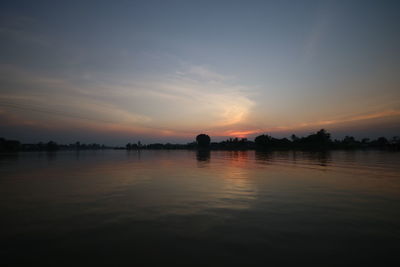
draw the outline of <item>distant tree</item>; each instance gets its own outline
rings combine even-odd
[[[255,144],[258,149],[288,149],[290,148],[292,144],[290,140],[286,138],[278,139],[279,138],[274,138],[270,136],[265,134],[266,135],[261,135],[256,137],[255,140]]]
[[[393,136],[390,142],[390,143],[395,144],[400,144],[400,137],[398,136]]]
[[[266,134],[262,134],[264,135],[257,136],[254,141],[255,141],[256,146],[259,148],[266,148],[271,145],[272,139],[272,137]]]
[[[369,143],[370,141],[370,139],[368,138],[363,138],[361,141],[362,144],[365,145]]]
[[[0,151],[4,150],[6,140],[4,138],[0,138]]]
[[[352,136],[345,136],[345,137],[342,141],[342,147],[346,149],[354,149],[360,146],[361,143],[358,141]]]
[[[399,136],[395,136],[390,140],[389,145],[390,148],[398,151],[399,149],[400,151],[400,138]]]
[[[331,142],[330,136],[330,132],[329,134],[325,129],[321,129],[321,130],[317,132],[318,139],[321,143],[325,145]]]
[[[49,141],[46,145],[46,150],[50,151],[54,151],[59,149],[59,147],[57,143],[53,141]]]
[[[206,134],[199,134],[198,136],[197,134],[196,141],[198,146],[202,148],[210,147],[209,146],[211,141],[210,137]]]
[[[0,143],[0,148],[1,150],[10,151],[16,151],[20,150],[21,146],[21,143],[19,141],[15,140],[7,140],[3,138],[1,138]]]
[[[330,136],[330,134],[324,129],[320,129],[317,133],[313,134],[301,139],[301,143],[304,148],[321,149],[326,149],[332,142]]]
[[[378,146],[382,148],[386,146],[386,144],[387,146],[389,142],[388,141],[385,137],[379,137],[376,141]]]
[[[345,136],[344,140],[343,138],[343,143],[348,144],[350,144],[356,142],[355,138],[352,136]]]
[[[131,142],[130,144],[129,142],[126,146],[127,151],[128,150],[131,150],[132,148]]]

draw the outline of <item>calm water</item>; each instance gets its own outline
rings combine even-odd
[[[84,152],[22,153],[16,155],[0,155],[0,203],[1,225],[0,262],[9,264],[30,263],[36,262],[56,265],[97,264],[130,265],[141,262],[156,263],[231,265],[236,264],[254,264],[275,266],[304,264],[319,266],[339,266],[375,262],[380,266],[388,266],[388,260],[398,258],[400,247],[400,153],[370,151],[346,152],[338,151],[326,153],[282,152],[267,153],[218,151],[198,153],[194,151],[88,151]]]

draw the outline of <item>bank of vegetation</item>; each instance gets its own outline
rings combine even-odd
[[[400,151],[400,138],[396,136],[390,139],[384,137],[380,137],[376,139],[370,139],[366,138],[359,140],[351,136],[347,136],[342,139],[332,139],[330,133],[323,129],[304,137],[300,137],[293,134],[290,138],[276,138],[266,134],[259,135],[252,140],[245,138],[232,138],[219,142],[212,142],[210,137],[206,134],[199,134],[193,142],[185,144],[158,143],[146,144],[141,144],[141,142],[132,142],[123,147],[111,147],[94,143],[90,144],[82,144],[78,142],[66,145],[50,141],[46,143],[28,144],[24,144],[17,140],[11,140],[0,137],[0,152],[6,152],[29,151],[46,151],[69,150],[89,150],[112,149],[140,150],[175,149],[198,149],[221,150],[337,150],[342,149],[346,150],[363,149],[375,149]]]

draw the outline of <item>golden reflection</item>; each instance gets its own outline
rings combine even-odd
[[[241,209],[247,209],[251,207],[251,202],[257,198],[257,191],[256,186],[251,177],[251,169],[249,169],[249,154],[252,152],[244,151],[223,151],[222,154],[225,164],[221,166],[219,165],[213,174],[219,179],[222,184],[218,196],[218,202],[217,206],[220,208]]]

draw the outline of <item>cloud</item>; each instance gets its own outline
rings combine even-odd
[[[386,110],[364,114],[356,115],[352,115],[336,117],[329,120],[323,120],[311,122],[304,122],[287,125],[280,125],[262,128],[263,129],[257,128],[255,129],[251,127],[242,127],[235,130],[231,130],[223,131],[215,133],[220,136],[224,136],[245,137],[251,135],[256,135],[266,133],[296,133],[297,131],[312,130],[317,130],[321,128],[328,127],[331,129],[336,129],[342,125],[353,124],[359,124],[368,123],[372,120],[381,120],[389,118],[394,118],[400,116],[400,110]]]
[[[210,70],[205,67],[201,66],[191,66],[188,71],[189,72],[183,73],[185,72],[179,72],[182,73],[184,75],[190,74],[195,76],[196,77],[203,79],[207,81],[223,81],[228,79],[229,77],[219,74]]]
[[[45,129],[75,129],[112,134],[136,135],[149,136],[190,138],[201,132],[206,132],[215,137],[244,137],[253,136],[263,133],[295,133],[322,128],[337,129],[346,125],[365,125],[374,121],[400,117],[400,110],[386,106],[377,107],[375,112],[334,116],[329,119],[289,124],[284,123],[273,125],[267,120],[255,122],[252,113],[256,102],[249,97],[251,90],[231,78],[209,71],[204,67],[189,66],[167,74],[138,79],[129,77],[105,76],[98,73],[83,74],[81,78],[70,79],[66,77],[46,75],[5,65],[0,65],[0,83],[4,85],[0,88],[0,113],[3,126],[7,125],[14,126],[20,125]],[[193,75],[193,70],[200,70],[201,75]]]
[[[236,124],[242,122],[249,114],[251,109],[256,103],[247,96],[248,88],[234,82],[227,81],[227,77],[210,71],[203,67],[192,66],[186,71],[181,71],[176,75],[156,81],[147,81],[151,88],[146,92],[149,94],[174,101],[172,105],[180,107],[179,116],[183,123],[187,124],[195,121],[199,127],[205,128],[210,128]],[[175,108],[170,107],[172,111]]]
[[[214,136],[246,137],[264,133],[293,133],[321,128],[333,129],[351,124],[366,124],[371,120],[382,120],[386,118],[394,118],[400,115],[400,111],[387,104],[376,108],[374,112],[359,114],[349,114],[345,116],[334,116],[328,119],[288,124],[272,124],[266,119],[256,122],[252,113],[256,102],[249,97],[252,91],[233,79],[211,71],[204,67],[187,66],[163,75],[133,79],[128,76],[105,76],[100,73],[90,73],[72,79],[67,77],[46,75],[6,65],[0,65],[0,81],[3,85],[0,90],[0,112],[3,121],[9,125],[21,124],[42,127],[90,129],[94,131],[104,132],[161,136],[191,137],[200,132],[206,132]]]
[[[73,79],[66,77],[51,76],[3,65],[1,82],[10,86],[0,92],[0,107],[8,113],[18,113],[21,121],[50,121],[55,125],[72,127],[85,124],[99,130],[117,130],[135,132],[157,133],[161,135],[193,135],[199,131],[222,127],[233,127],[237,124],[241,123],[250,115],[251,107],[255,104],[247,95],[248,88],[233,81],[229,81],[222,75],[210,71],[203,67],[191,66],[174,74],[138,79],[132,79],[128,77],[104,77],[99,74],[94,73]]]

